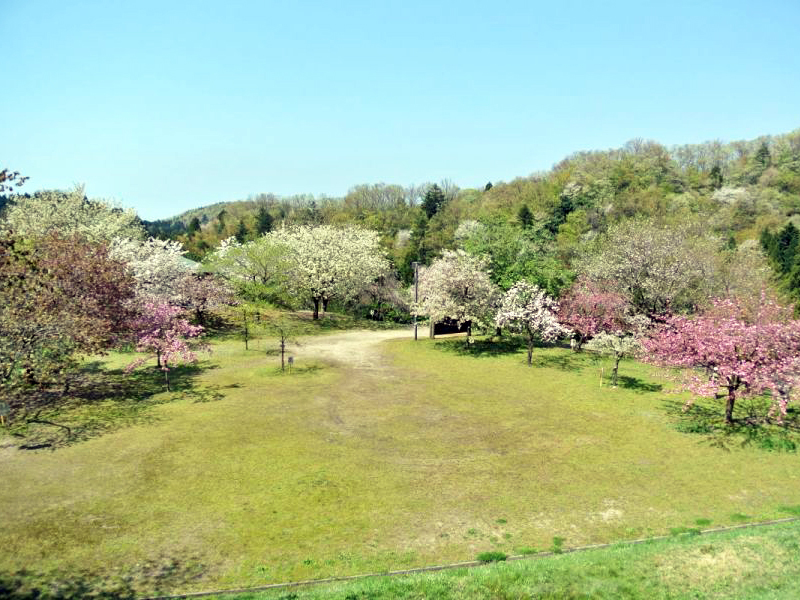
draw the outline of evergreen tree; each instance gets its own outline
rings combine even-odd
[[[771,162],[771,155],[768,147],[765,141],[759,148],[754,157],[754,161],[758,164],[764,169],[770,166]]]
[[[441,208],[445,201],[445,196],[443,190],[436,184],[434,184],[429,187],[424,196],[422,204],[422,207],[428,219],[432,218]]]
[[[243,218],[242,217],[239,221],[235,235],[236,240],[241,244],[245,242],[248,236],[249,232]]]
[[[269,232],[272,230],[273,220],[272,216],[265,206],[261,205],[259,208],[256,218],[256,231],[259,236]]]
[[[217,221],[216,230],[218,234],[222,234],[225,229],[226,224],[225,219],[227,215],[227,211],[224,209],[218,213],[217,217]]]
[[[723,178],[722,171],[720,165],[714,165],[710,172],[710,176],[711,184],[714,189],[718,189],[722,187],[723,183]]]
[[[418,262],[424,265],[428,263],[432,257],[432,253],[428,248],[425,240],[428,224],[428,220],[425,213],[420,213],[415,223],[410,236],[407,248],[402,261],[398,269],[399,275],[402,281],[407,284],[413,281],[413,273],[412,262]]]
[[[200,230],[201,226],[198,217],[191,218],[191,220],[187,228],[187,232],[189,236],[191,236]]]
[[[485,185],[484,190],[485,192],[490,190],[491,188],[492,190],[493,185],[491,181],[490,181]]]
[[[519,209],[518,213],[517,218],[523,228],[528,228],[532,225],[533,221],[533,214],[530,210],[526,204]]]
[[[800,241],[800,231],[790,222],[779,232],[775,238],[775,256],[772,257],[777,263],[782,273],[786,274],[791,270],[795,262],[795,259]]]

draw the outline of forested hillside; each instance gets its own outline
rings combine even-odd
[[[171,219],[145,223],[152,236],[180,240],[193,258],[201,259],[229,236],[244,242],[285,224],[357,224],[379,232],[402,281],[410,282],[412,261],[428,264],[445,249],[461,247],[471,253],[491,255],[494,280],[504,288],[520,277],[532,278],[554,294],[571,281],[573,262],[589,243],[615,223],[635,217],[653,218],[665,224],[691,223],[710,234],[718,235],[730,248],[761,238],[766,250],[769,235],[779,233],[791,220],[800,225],[800,129],[787,134],[727,143],[718,141],[667,148],[653,141],[634,140],[615,150],[576,152],[547,171],[505,182],[487,183],[483,189],[459,189],[449,181],[406,187],[381,183],[356,185],[342,198],[257,194],[245,200],[193,209]],[[794,250],[781,253],[773,249],[769,254],[787,287],[797,289],[800,269],[794,270]]]

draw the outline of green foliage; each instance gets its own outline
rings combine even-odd
[[[476,559],[481,562],[489,563],[494,562],[499,562],[506,561],[508,557],[506,553],[498,551],[489,551],[485,552],[482,552],[477,555]]]
[[[444,191],[436,184],[432,184],[425,193],[422,204],[422,208],[426,215],[429,219],[439,212],[445,202],[445,198]]]
[[[575,276],[554,255],[546,250],[547,235],[541,230],[530,228],[521,233],[518,227],[499,221],[495,221],[486,224],[469,235],[461,244],[465,251],[476,256],[484,256],[489,258],[490,275],[493,282],[503,290],[510,289],[517,281],[524,280],[537,285],[556,298],[564,288],[571,284]]]
[[[523,228],[527,228],[531,226],[533,222],[534,218],[532,213],[527,205],[525,203],[519,210],[517,214],[517,219]]]
[[[263,205],[259,207],[256,217],[256,232],[259,236],[271,232],[273,225],[273,218],[266,206]]]

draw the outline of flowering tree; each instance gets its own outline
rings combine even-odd
[[[767,391],[772,392],[782,415],[786,414],[787,389],[797,384],[800,366],[800,321],[791,319],[790,312],[764,294],[758,307],[750,307],[738,300],[716,300],[705,313],[692,317],[678,316],[672,317],[643,343],[653,362],[663,365],[697,369],[683,380],[683,387],[697,395],[715,397],[720,387],[726,391],[725,422],[732,425],[734,407],[737,397],[759,395]]]
[[[462,324],[466,322],[471,324],[488,322],[493,311],[498,293],[496,286],[491,282],[485,259],[469,255],[460,251],[446,251],[428,267],[420,269],[419,282],[419,292],[420,302],[412,306],[412,313],[419,315],[428,315],[431,320],[431,334],[435,323],[447,318]]]
[[[106,245],[89,243],[82,239],[48,235],[33,245],[9,233],[1,233],[0,238],[0,352],[0,395],[9,401],[14,411],[34,409],[57,399],[59,394],[40,394],[33,391],[60,385],[67,389],[70,380],[68,376],[75,365],[75,356],[79,353],[98,353],[115,344],[125,332],[131,315],[129,304],[134,295],[134,284],[121,263],[109,259]]]
[[[575,343],[574,347],[576,351],[580,351],[584,343],[594,336],[603,331],[608,332],[624,329],[625,322],[624,317],[628,305],[623,297],[619,294],[601,289],[597,284],[585,278],[581,278],[576,283],[559,301],[558,320],[572,330]]]
[[[570,330],[562,326],[557,319],[558,304],[536,285],[521,280],[505,293],[501,300],[495,320],[496,327],[506,327],[525,334],[528,348],[527,363],[531,367],[534,340],[538,338],[543,341],[552,342],[562,336],[571,334]]]
[[[697,228],[689,225],[674,227],[660,225],[649,219],[632,219],[610,227],[593,252],[584,257],[578,269],[593,280],[603,282],[612,290],[623,296],[636,312],[653,315],[683,308],[693,308],[706,302],[716,282],[717,256],[721,243],[717,238],[700,233]]]
[[[184,362],[194,362],[197,358],[188,343],[188,339],[198,337],[203,331],[203,327],[192,325],[183,317],[183,309],[162,302],[145,301],[141,308],[141,314],[132,322],[132,328],[136,335],[136,351],[156,355],[157,366],[164,372],[167,390],[170,391],[169,372],[169,365]],[[129,364],[126,368],[126,372],[130,372],[145,362],[148,358],[142,357]],[[201,348],[207,351],[207,346]]]
[[[314,308],[313,318],[318,320],[320,304],[325,311],[328,301],[334,297],[347,300],[356,296],[368,285],[387,271],[390,265],[381,253],[380,236],[377,232],[352,226],[343,228],[326,225],[311,226],[303,225],[271,232],[264,237],[285,248],[288,265],[286,286],[293,294],[312,300]]]
[[[196,266],[184,257],[185,252],[180,242],[151,238],[145,241],[117,238],[112,242],[110,253],[111,257],[124,263],[137,283],[137,296],[155,302],[169,302],[176,303],[180,301],[180,290],[179,285],[185,277],[195,271]]]
[[[131,209],[121,209],[100,201],[86,199],[83,186],[76,186],[72,191],[45,191],[37,192],[31,196],[15,196],[7,209],[6,219],[15,232],[24,237],[42,237],[54,232],[63,238],[78,236],[90,242],[109,242],[116,237],[140,239],[144,236],[144,230],[135,212]]]
[[[180,306],[193,314],[194,320],[201,325],[205,325],[210,312],[224,306],[235,304],[236,300],[233,292],[225,281],[211,274],[190,274],[183,277],[178,283],[176,288],[178,293]]]
[[[622,358],[632,356],[640,352],[642,348],[641,342],[634,336],[617,331],[612,333],[604,332],[599,333],[586,344],[586,348],[602,354],[608,354],[612,356],[614,360],[614,367],[612,373],[612,385],[617,386],[619,364]]]

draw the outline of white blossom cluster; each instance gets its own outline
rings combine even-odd
[[[561,337],[571,335],[572,331],[561,325],[556,318],[558,304],[536,285],[523,281],[519,281],[505,293],[501,300],[495,320],[496,327],[505,327],[513,331],[524,333],[531,339],[536,337],[546,342],[551,342]]]
[[[113,240],[110,249],[110,257],[124,263],[136,281],[137,287],[137,295],[144,299],[176,303],[181,301],[180,284],[183,279],[195,270],[190,261],[184,258],[185,252],[180,242],[150,238],[144,241],[118,238]]]
[[[389,263],[384,257],[380,245],[380,236],[377,232],[353,226],[345,227],[303,225],[283,229],[269,233],[264,236],[285,250],[288,267],[286,284],[291,292],[299,296],[325,302],[334,297],[344,300],[353,298],[376,279],[388,271]]]
[[[144,230],[134,210],[117,208],[100,201],[86,199],[83,186],[76,186],[72,191],[46,191],[38,192],[32,196],[15,196],[7,209],[6,220],[15,232],[24,237],[41,237],[55,232],[64,238],[78,235],[90,242],[110,242],[115,238],[143,239]]]
[[[498,288],[490,281],[487,259],[470,255],[462,251],[444,251],[442,257],[436,260],[428,267],[420,269],[419,282],[419,291],[420,301],[411,308],[416,315],[428,315],[435,323],[447,318],[460,323],[469,322],[480,324],[490,322],[498,295]]]
[[[586,349],[594,351],[599,353],[612,355],[618,359],[627,356],[632,356],[642,349],[641,343],[634,335],[627,335],[620,332],[613,333],[601,332],[591,339],[586,345]]]

